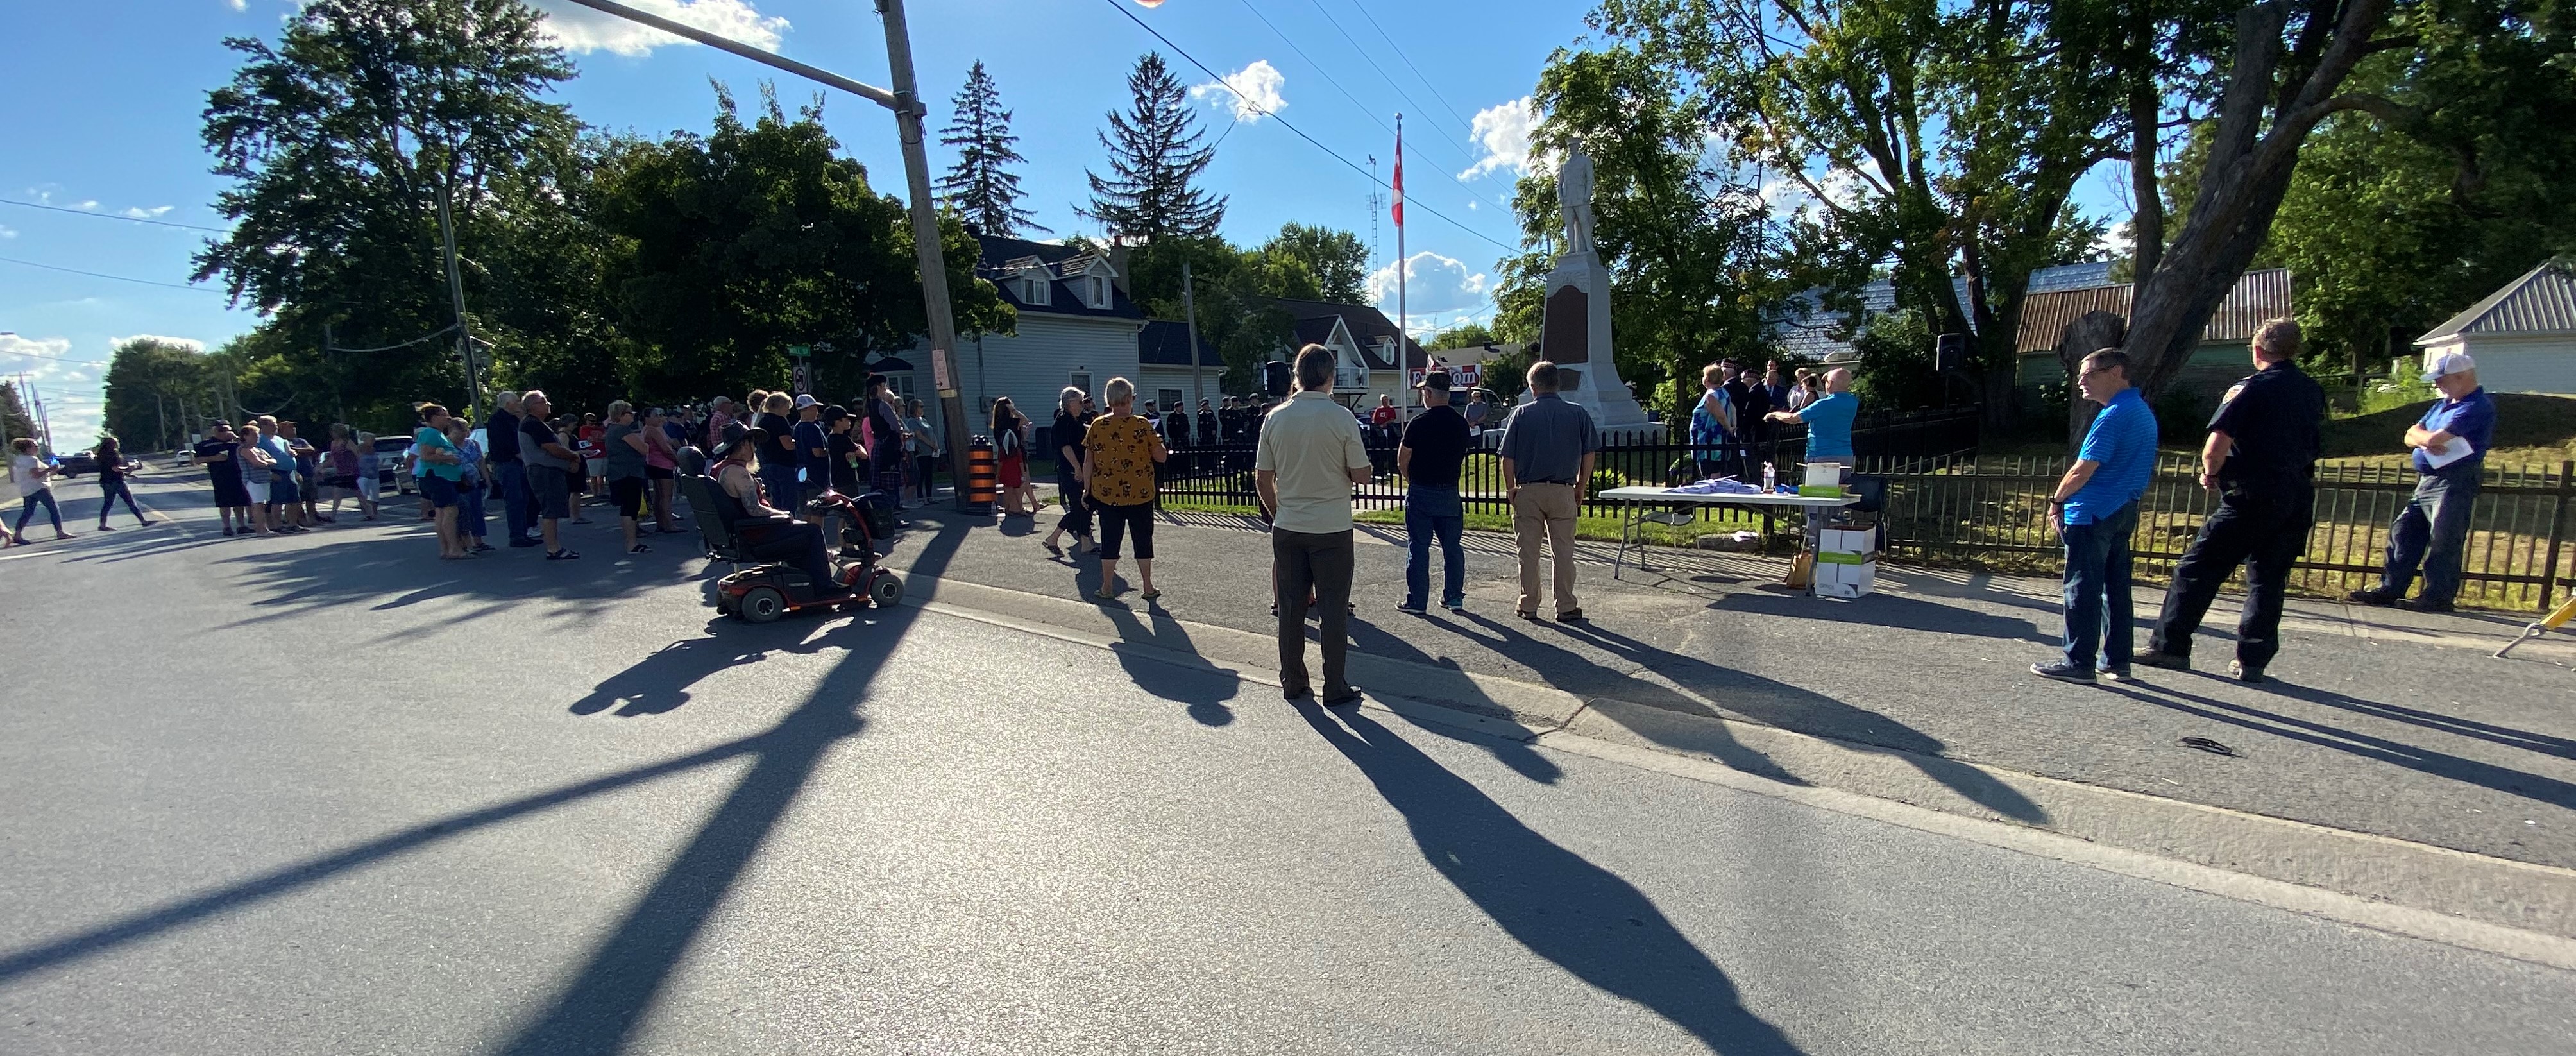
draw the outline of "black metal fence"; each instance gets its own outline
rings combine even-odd
[[[2068,465],[2064,458],[1970,458],[1939,467],[1918,468],[1864,458],[1859,472],[1883,476],[1888,484],[1883,520],[1888,547],[1938,557],[2003,565],[2012,554],[2035,567],[2055,569],[2059,551],[2045,502]],[[2576,584],[2576,541],[2569,538],[2576,511],[2576,461],[2554,465],[2489,465],[2472,514],[2460,602],[2498,608],[2541,610]],[[2418,475],[2407,465],[2332,459],[2319,465],[2316,481],[2316,523],[2291,585],[2303,593],[2331,596],[2376,585],[2394,519],[2414,489]],[[2145,496],[2133,543],[2142,575],[2168,576],[2216,500],[2199,485],[2197,456],[2163,454]]]
[[[1617,505],[1593,498],[1600,490],[1631,485],[1666,486],[1718,475],[1759,483],[1765,463],[1774,465],[1781,481],[1795,482],[1806,444],[1805,427],[1786,424],[1748,444],[1699,448],[1682,441],[1607,446],[1600,454],[1586,494],[1586,514],[1615,514]],[[1976,456],[1978,413],[1970,409],[1869,413],[1855,422],[1852,441],[1858,457],[1924,472]],[[1252,508],[1257,501],[1253,483],[1254,444],[1174,448],[1159,489],[1167,505]],[[1502,512],[1506,485],[1496,451],[1502,431],[1485,429],[1461,470],[1461,492],[1469,508]],[[1396,473],[1399,433],[1363,426],[1363,439],[1376,470],[1371,482],[1353,490],[1360,509],[1401,508],[1405,491]],[[1703,510],[1703,517],[1725,517],[1726,511]]]

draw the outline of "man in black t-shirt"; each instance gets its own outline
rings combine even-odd
[[[193,462],[208,468],[214,498],[225,537],[253,531],[253,523],[250,516],[250,501],[237,451],[240,440],[228,422],[217,420],[212,426],[207,439],[192,446]]]
[[[539,545],[528,534],[534,525],[526,469],[520,458],[522,442],[521,425],[522,400],[517,392],[503,392],[497,395],[495,408],[485,421],[486,460],[492,467],[504,502],[506,532],[509,545],[516,547]]]
[[[2278,626],[2291,567],[2306,547],[2313,523],[2313,477],[2327,405],[2322,387],[2296,365],[2302,337],[2295,321],[2273,320],[2260,325],[2250,345],[2256,372],[2232,386],[2212,420],[2202,454],[2202,485],[2221,496],[2177,566],[2148,649],[2132,657],[2137,666],[2188,670],[2193,635],[2222,584],[2240,564],[2247,569],[2247,596],[2241,611],[2231,674],[2245,682],[2263,682],[2265,666],[2279,651]]]
[[[1406,568],[1406,596],[1399,610],[1418,615],[1427,611],[1430,551],[1435,540],[1441,549],[1443,568],[1442,606],[1453,612],[1463,611],[1464,556],[1460,541],[1463,528],[1463,504],[1458,484],[1469,443],[1469,427],[1463,416],[1449,404],[1451,378],[1446,370],[1428,370],[1417,389],[1426,408],[1407,425],[1396,458],[1397,471],[1406,483],[1406,524],[1409,546]]]

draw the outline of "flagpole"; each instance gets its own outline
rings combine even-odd
[[[1399,111],[1396,116],[1395,212],[1394,216],[1398,239],[1397,269],[1399,284],[1398,386],[1406,394],[1396,402],[1405,409],[1408,416],[1413,406],[1408,387],[1404,383],[1409,381],[1409,325],[1406,297],[1407,274],[1409,266],[1406,250],[1405,227],[1402,210],[1404,200],[1402,154],[1402,116]]]

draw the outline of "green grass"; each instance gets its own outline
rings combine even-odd
[[[1757,515],[1721,519],[1697,520],[1685,525],[1671,525],[1641,520],[1638,525],[1647,543],[1665,546],[1692,547],[1700,536],[1726,534],[1742,530],[1760,531],[1761,521]],[[1616,543],[1620,541],[1623,518],[1618,516],[1585,514],[1576,518],[1576,538],[1588,541]],[[1469,530],[1509,535],[1515,532],[1511,515],[1498,511],[1471,509],[1464,514],[1465,527]],[[1402,509],[1359,510],[1354,519],[1360,523],[1401,526],[1404,518]],[[1782,518],[1775,523],[1775,531],[1786,532],[1795,518]]]
[[[2576,457],[2576,398],[2509,393],[2493,395],[2498,418],[2489,463],[2553,462]],[[2366,401],[2364,413],[2329,421],[2325,428],[2322,454],[2328,458],[2381,456],[2394,461],[2403,457],[2402,440],[2406,428],[2418,421],[2432,402],[2428,398],[2372,410]]]

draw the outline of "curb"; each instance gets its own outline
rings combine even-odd
[[[1542,685],[1352,652],[1351,679],[1367,691],[1368,703],[1405,718],[1585,755],[2260,904],[2576,971],[2576,871],[1821,737],[1741,720],[1689,714],[1615,697],[1584,697]],[[1164,614],[931,577],[908,577],[907,605],[1079,644],[1275,686],[1276,643],[1267,635],[1178,620]],[[1366,689],[1371,686],[1402,686],[1401,696]]]

